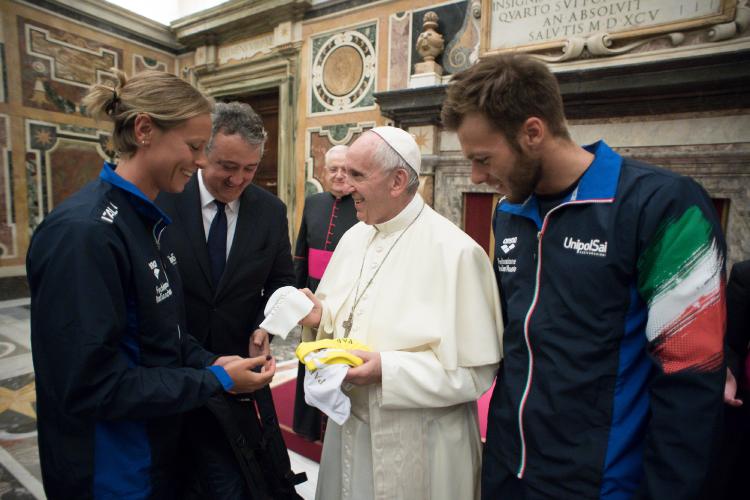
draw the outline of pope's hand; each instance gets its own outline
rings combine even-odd
[[[369,385],[381,382],[382,378],[381,353],[356,350],[352,350],[351,353],[363,359],[364,363],[357,367],[349,368],[344,380],[355,385]]]
[[[306,327],[317,328],[320,323],[322,315],[322,304],[318,298],[307,288],[301,289],[299,290],[303,293],[314,303],[313,308],[310,313],[299,321],[299,324]]]
[[[274,375],[276,367],[275,359],[270,356],[259,356],[252,358],[244,358],[227,363],[224,367],[227,373],[235,384],[229,392],[234,394],[247,393],[255,391],[267,385],[272,379]],[[261,369],[259,373],[252,370],[260,367]]]
[[[258,327],[253,333],[250,338],[249,351],[249,357],[265,356],[270,355],[269,333],[265,330]]]

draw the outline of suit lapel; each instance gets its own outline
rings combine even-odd
[[[254,192],[254,187],[251,185],[246,188],[241,197],[238,218],[236,222],[233,240],[223,275],[219,282],[217,293],[217,299],[231,281],[242,261],[243,256],[253,236],[257,236],[258,220],[262,215],[257,202],[257,196]]]
[[[211,279],[207,248],[200,200],[200,196],[198,182],[196,173],[186,186],[184,195],[178,197],[178,210],[182,219],[185,232],[192,248],[196,259],[208,283],[211,284]]]

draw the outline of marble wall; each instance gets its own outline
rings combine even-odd
[[[71,114],[83,114],[79,102],[93,83],[112,83],[115,77],[110,68],[122,69],[122,50],[93,38],[86,37],[37,21],[18,15],[17,19],[18,33],[18,48],[21,58],[21,83],[22,102],[25,107],[41,109]]]
[[[102,159],[115,162],[115,154],[109,133],[103,130],[72,125],[48,123],[34,120],[26,120],[26,178],[29,228],[34,229],[54,206],[74,193],[84,185],[97,177],[101,169]]]
[[[0,278],[24,274],[24,258],[32,230],[54,206],[98,175],[103,161],[114,159],[109,133],[110,123],[97,123],[87,115],[79,103],[92,83],[111,81],[114,77],[111,68],[122,69],[129,74],[148,69],[177,71],[177,56],[138,42],[128,40],[75,18],[66,17],[20,2],[4,1],[0,10]]]

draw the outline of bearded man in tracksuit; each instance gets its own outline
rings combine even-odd
[[[620,156],[602,141],[582,148],[572,142],[567,130],[557,81],[544,64],[522,54],[487,58],[452,79],[442,113],[444,126],[457,132],[464,154],[472,163],[472,182],[490,184],[505,196],[498,205],[493,223],[496,244],[494,266],[502,299],[505,324],[504,357],[490,406],[482,476],[482,498],[659,498],[682,499],[707,497],[706,480],[721,418],[725,368],[722,349],[725,318],[725,245],[713,206],[705,191],[691,179]]]

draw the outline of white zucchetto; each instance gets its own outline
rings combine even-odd
[[[388,126],[378,126],[369,130],[375,133],[380,137],[418,174],[420,173],[421,161],[421,154],[413,135],[399,128]]]

